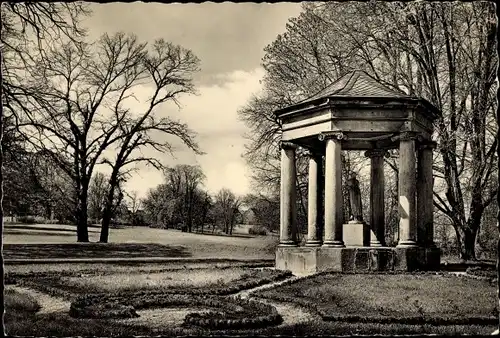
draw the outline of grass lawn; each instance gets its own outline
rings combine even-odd
[[[298,302],[315,307],[324,319],[355,318],[359,317],[368,318],[398,318],[426,316],[432,318],[495,317],[497,313],[496,286],[487,281],[460,277],[431,275],[359,275],[325,274],[258,293],[261,297]]]
[[[12,320],[16,318],[32,317],[40,308],[40,306],[34,298],[16,291],[17,290],[6,289],[4,293],[5,299],[4,299],[6,314],[5,321]]]
[[[169,230],[144,227],[126,227],[110,229],[110,243],[116,246],[87,243],[76,243],[76,234],[74,226],[65,225],[43,224],[41,225],[31,225],[26,229],[10,229],[6,225],[4,237],[4,258],[45,258],[52,257],[56,258],[97,257],[175,257],[245,259],[275,259],[275,248],[278,242],[277,238],[273,236],[266,236],[248,237],[214,236],[192,233],[184,233],[178,230]],[[99,240],[99,232],[92,228],[89,238],[92,243]],[[142,244],[155,244],[158,246],[139,246]],[[43,228],[42,232],[33,228]]]
[[[6,265],[4,267],[5,273],[10,274],[30,275],[42,273],[53,273],[57,272],[62,276],[74,276],[84,274],[92,275],[95,274],[119,274],[142,273],[149,274],[169,270],[182,270],[187,268],[192,269],[211,268],[248,267],[260,267],[265,266],[270,267],[275,266],[273,262],[258,262],[253,263],[239,262],[216,262],[203,260],[195,263],[191,262],[187,263],[179,262],[150,263],[146,264],[138,262],[124,262],[102,263],[65,263]]]
[[[94,268],[88,268],[88,264],[67,264],[67,269],[54,269],[53,271],[33,270],[28,269],[24,266],[7,266],[6,275],[8,282],[23,286],[68,299],[73,299],[80,295],[95,294],[118,294],[125,293],[129,295],[142,291],[169,292],[177,293],[192,290],[213,290],[235,288],[232,292],[237,292],[241,288],[246,289],[255,284],[266,283],[276,278],[281,278],[284,272],[271,269],[256,269],[253,264],[244,265],[220,264],[178,264],[125,265],[117,264],[103,264]],[[51,264],[45,268],[58,267],[57,265]]]
[[[80,289],[95,293],[103,293],[123,291],[132,291],[156,289],[181,288],[199,288],[206,287],[210,285],[225,285],[230,284],[236,280],[249,276],[249,272],[264,276],[269,275],[263,271],[251,270],[244,268],[231,268],[229,269],[205,269],[185,270],[151,273],[136,273],[132,271],[128,273],[78,277],[61,277],[61,282],[69,288]]]

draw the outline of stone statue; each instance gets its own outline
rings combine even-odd
[[[352,173],[350,178],[348,182],[349,194],[350,204],[351,210],[351,214],[349,223],[363,223],[362,204],[361,193],[359,185],[359,182],[356,177],[356,173]]]

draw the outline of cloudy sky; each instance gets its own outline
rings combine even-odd
[[[175,158],[169,155],[160,155],[163,163],[170,166],[177,164],[200,164],[207,178],[204,186],[213,193],[224,187],[228,187],[237,194],[250,193],[249,172],[241,155],[244,150],[244,133],[248,131],[244,124],[238,120],[237,113],[238,108],[245,104],[250,96],[260,90],[259,82],[264,74],[260,64],[264,54],[263,49],[285,30],[285,26],[289,18],[298,16],[301,8],[299,3],[258,4],[254,3],[229,3],[175,4],[147,3],[124,3],[92,4],[93,15],[84,22],[89,30],[90,38],[96,38],[103,33],[128,32],[136,34],[140,40],[151,42],[159,37],[192,50],[201,61],[201,72],[195,76],[198,95],[183,97],[180,110],[174,105],[166,105],[164,113],[182,120],[198,133],[198,141],[205,155],[197,156],[181,146],[175,153]],[[149,188],[154,187],[162,181],[161,173],[144,167],[128,182],[128,191],[138,191],[140,196],[145,196]]]

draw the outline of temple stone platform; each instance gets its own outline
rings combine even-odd
[[[434,271],[439,270],[440,262],[440,252],[439,248],[406,247],[408,248],[386,247],[347,247],[341,248],[319,247],[284,247],[278,247],[276,254],[276,268],[280,270],[288,270],[297,275],[306,275],[324,271],[347,272],[361,273],[366,272],[386,271],[401,272],[424,271]]]

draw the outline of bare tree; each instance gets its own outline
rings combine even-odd
[[[278,230],[280,216],[279,213],[280,198],[279,195],[276,195],[269,197],[261,193],[257,195],[252,194],[246,195],[242,200],[242,204],[254,213],[255,220],[258,225],[262,226],[271,231]]]
[[[240,211],[241,202],[239,198],[237,198],[233,192],[226,188],[222,188],[215,196],[214,209],[215,216],[221,223],[223,230],[226,234],[232,235],[233,229],[236,222],[236,219]]]
[[[3,2],[0,5],[1,16],[0,25],[2,87],[1,87],[0,120],[0,246],[3,246],[3,179],[3,171],[4,119],[16,113],[18,109],[9,104],[9,97],[13,96],[15,91],[19,95],[23,95],[23,89],[17,80],[19,74],[18,70],[22,67],[22,61],[27,59],[32,52],[27,47],[30,33],[35,33],[38,47],[49,37],[62,33],[73,37],[75,33],[82,33],[78,23],[78,17],[89,13],[81,3],[63,3],[59,4],[53,3],[23,2],[25,3]],[[4,316],[4,304],[2,301],[0,309],[2,323]],[[1,272],[3,276],[3,255],[0,255]],[[0,293],[4,293],[3,282],[0,287]]]
[[[112,170],[109,181],[109,189],[103,214],[100,242],[106,242],[108,237],[110,214],[115,189],[121,181],[125,181],[136,168],[130,166],[141,162],[151,165],[160,170],[164,168],[163,164],[154,156],[144,156],[142,151],[147,147],[161,153],[172,153],[173,149],[165,136],[175,136],[196,153],[202,154],[197,145],[194,132],[189,129],[187,125],[167,117],[159,117],[157,108],[167,101],[172,101],[178,104],[178,98],[183,94],[194,94],[194,87],[191,76],[197,71],[199,61],[191,51],[164,41],[160,39],[154,43],[152,53],[144,54],[132,76],[119,90],[120,94],[114,103],[113,111],[116,116],[121,116],[125,101],[132,91],[142,80],[147,79],[154,83],[154,89],[146,109],[135,118],[120,118],[117,134],[117,153],[113,161],[105,158],[102,162],[110,165]],[[161,137],[164,141],[158,141]]]
[[[193,91],[190,76],[196,70],[197,60],[191,52],[160,40],[156,41],[151,51],[147,51],[147,44],[139,43],[135,36],[118,33],[113,36],[105,34],[94,44],[76,43],[71,41],[48,51],[36,64],[29,68],[30,76],[25,87],[32,95],[23,102],[23,113],[19,124],[34,148],[44,149],[53,159],[74,181],[77,197],[76,212],[78,241],[88,241],[87,221],[88,207],[88,188],[94,168],[103,161],[112,164],[113,171],[110,177],[110,189],[103,219],[109,220],[110,206],[116,187],[124,178],[121,169],[128,164],[148,159],[131,156],[132,152],[150,146],[162,151],[169,145],[165,143],[154,142],[149,134],[152,130],[182,136],[193,145],[192,135],[184,124],[165,118],[155,118],[153,112],[165,102],[177,99],[179,94]],[[133,90],[150,82],[154,83],[148,106],[142,114],[136,117],[130,107],[130,98],[134,98]],[[118,154],[114,163],[104,158],[105,150],[118,149]],[[107,228],[105,220],[101,240],[107,240]]]
[[[104,208],[106,193],[108,190],[108,178],[104,174],[100,172],[96,172],[92,178],[89,188],[89,217],[93,220],[98,220],[102,218],[102,213]]]
[[[200,166],[196,165],[177,165],[174,167],[167,167],[164,172],[166,182],[164,192],[169,205],[169,213],[171,217],[169,217],[171,222],[180,222],[188,232],[192,231],[193,222],[199,205],[197,202],[201,201],[200,197],[201,193],[200,188],[206,178]]]

